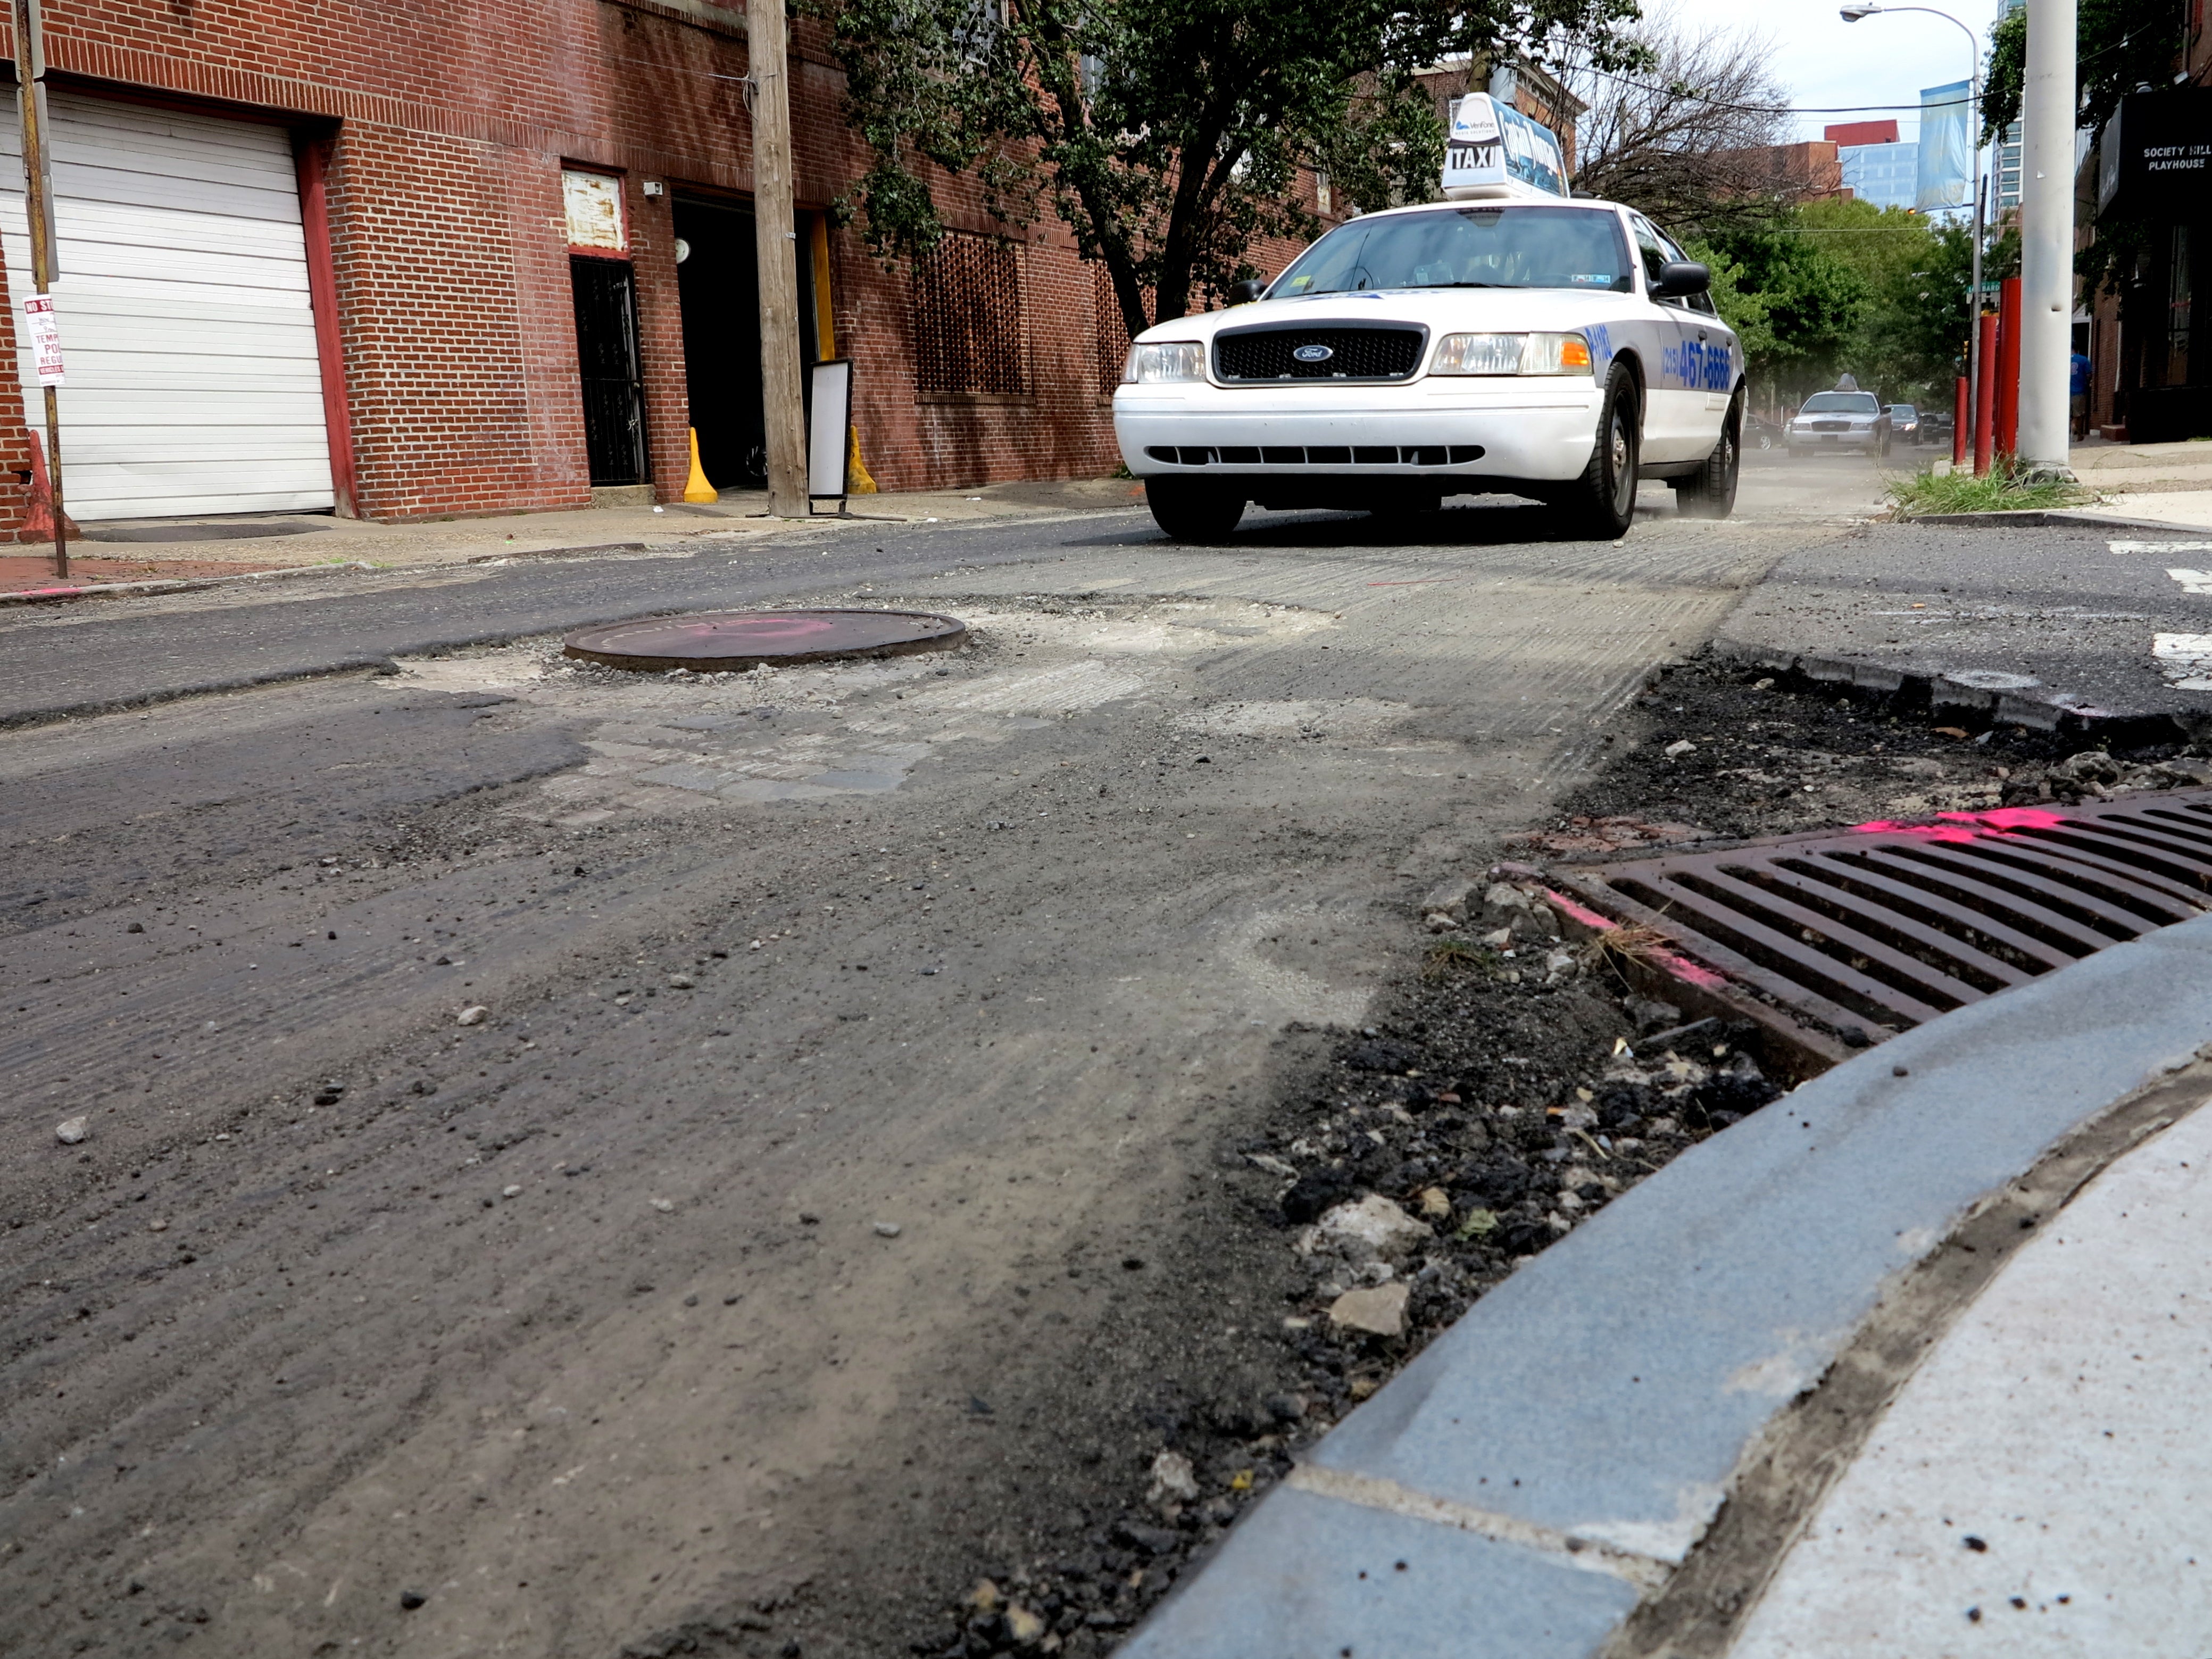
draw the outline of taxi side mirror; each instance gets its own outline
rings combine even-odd
[[[1711,272],[1706,264],[1692,261],[1670,261],[1662,265],[1656,280],[1650,283],[1650,297],[1656,300],[1686,297],[1708,292],[1711,285]]]
[[[1234,283],[1227,289],[1226,299],[1231,307],[1253,302],[1262,298],[1268,285],[1264,280],[1249,279]]]

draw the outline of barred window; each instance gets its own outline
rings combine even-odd
[[[1099,395],[1110,398],[1121,381],[1131,340],[1109,272],[1103,262],[1092,263]],[[1156,297],[1155,290],[1144,289],[1139,299],[1149,313]]]
[[[1019,395],[1027,390],[1019,250],[1008,242],[975,234],[952,231],[927,256],[915,262],[912,276],[911,307],[918,392],[925,393],[979,392]]]
[[[1131,340],[1109,271],[1102,262],[1093,264],[1094,277],[1094,303],[1097,323],[1098,390],[1101,396],[1110,398],[1121,381]]]

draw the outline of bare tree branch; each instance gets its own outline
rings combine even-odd
[[[1765,37],[1715,27],[1692,27],[1668,8],[1654,8],[1632,33],[1656,58],[1656,68],[1617,75],[1584,60],[1567,66],[1567,83],[1590,106],[1577,124],[1577,187],[1638,208],[1662,224],[1692,230],[1771,217],[1779,210],[1818,191],[1784,168],[1778,146],[1787,134],[1786,92],[1766,68],[1771,46]]]

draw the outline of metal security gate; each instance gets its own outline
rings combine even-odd
[[[643,400],[633,270],[626,260],[586,257],[571,257],[572,283],[590,480],[592,486],[634,485],[647,481]]]
[[[54,288],[69,380],[60,392],[66,495],[72,517],[88,520],[331,508],[334,498],[295,167],[289,131],[278,126],[118,103],[58,91],[49,94],[60,276]],[[14,307],[28,291],[29,258],[13,92],[0,93],[0,232]],[[26,349],[18,368],[32,408],[40,398]]]

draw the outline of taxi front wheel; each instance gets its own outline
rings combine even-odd
[[[1207,544],[1225,539],[1235,530],[1243,514],[1247,499],[1231,489],[1199,479],[1151,477],[1145,481],[1148,507],[1161,530],[1173,539]]]
[[[1578,538],[1616,539],[1625,535],[1632,522],[1640,460],[1640,399],[1633,374],[1617,362],[1609,374],[1590,460],[1581,477],[1558,490],[1550,502],[1561,514],[1566,532]]]

